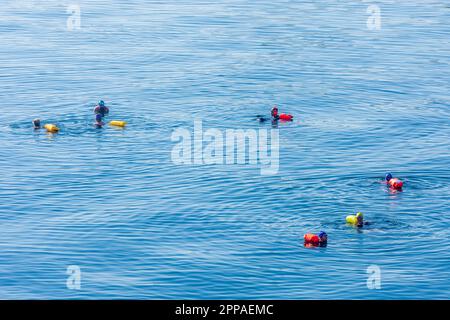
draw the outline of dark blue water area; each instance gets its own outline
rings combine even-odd
[[[376,1],[381,11],[381,30],[367,29],[369,2],[357,1],[154,1],[80,1],[81,30],[67,31],[67,1],[29,1],[5,1],[0,12],[0,299],[122,299],[449,299],[450,99],[449,29],[450,7],[443,1]],[[258,123],[256,115],[270,115],[270,108],[276,104],[282,112],[294,114],[294,122],[278,124],[280,148],[279,169],[276,175],[262,175],[259,164],[178,165],[172,161],[172,135],[178,128],[194,131],[194,120],[201,120],[204,129],[272,130],[271,122]],[[126,120],[126,128],[93,128],[92,107],[101,98],[112,110],[107,120]],[[303,233],[325,230],[330,238],[326,247],[304,248]],[[68,289],[66,269],[73,264],[81,268],[81,289]],[[381,289],[368,289],[368,267],[377,265],[381,271]],[[359,229],[346,225],[345,216],[361,211],[370,224]],[[382,181],[388,171],[405,182],[402,192],[391,191]],[[58,135],[31,128],[32,118],[60,126]]]

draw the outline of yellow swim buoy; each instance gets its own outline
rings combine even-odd
[[[47,131],[47,132],[54,133],[58,132],[59,130],[59,129],[56,125],[52,124],[45,124],[44,127]]]
[[[114,121],[110,121],[110,125],[115,126],[121,127],[125,127],[127,123],[128,122],[123,121],[113,120]]]
[[[353,225],[363,225],[363,214],[360,212],[359,212],[355,215],[350,215],[346,217],[346,222]]]

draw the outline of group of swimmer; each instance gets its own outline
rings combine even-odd
[[[102,128],[105,124],[103,120],[109,113],[110,109],[106,106],[104,101],[100,100],[95,106],[93,110],[95,117],[94,127],[98,128]],[[60,130],[58,126],[54,124],[46,124],[43,126],[41,126],[41,121],[38,117],[32,121],[34,129],[37,130],[43,128],[47,130],[47,132],[56,133]],[[114,120],[109,123],[114,126],[124,127],[127,123],[124,121],[120,121]]]
[[[328,241],[328,234],[324,231],[320,231],[318,234],[308,233],[304,235],[304,243],[305,247],[316,247],[318,246],[325,247]],[[109,113],[109,109],[101,99],[94,108],[95,119],[94,126],[97,128],[101,128],[106,124],[103,120]],[[363,213],[359,212],[355,215],[350,215],[346,216],[345,221],[350,225],[360,228],[370,223],[364,220]],[[272,123],[277,123],[279,120],[284,121],[293,121],[293,115],[282,113],[280,114],[277,106],[274,106],[271,110],[271,119]],[[403,187],[403,182],[399,179],[393,177],[391,173],[385,175],[385,182],[390,189],[395,190],[401,190]],[[59,131],[59,128],[53,124],[45,124],[43,127],[49,132],[54,133]],[[32,122],[35,130],[41,128],[41,119],[34,119]],[[115,126],[124,127],[127,123],[123,121],[111,121],[110,124]],[[256,119],[260,122],[264,122],[268,120],[265,116],[258,115]]]
[[[309,233],[305,234],[303,238],[305,247],[325,247],[328,241],[328,236],[325,231],[321,231],[317,234]],[[346,216],[345,220],[348,224],[353,226],[359,228],[363,227],[365,225],[369,225],[370,223],[364,220],[363,213],[359,212],[354,215],[350,215]],[[385,182],[390,189],[400,191],[403,187],[403,182],[399,179],[393,177],[391,173],[387,173],[385,177]],[[271,111],[271,117],[272,123],[276,123],[280,120],[285,121],[292,121],[294,116],[282,113],[280,114],[277,106],[274,106]],[[258,115],[256,119],[260,122],[264,122],[268,120],[265,116]]]
[[[324,231],[320,231],[318,234],[308,233],[304,235],[304,243],[305,247],[316,247],[318,246],[323,247],[327,245],[328,239],[328,234]],[[346,216],[345,220],[348,224],[353,226],[359,228],[363,227],[365,225],[369,225],[370,223],[364,220],[363,213],[359,212],[354,215]],[[273,124],[278,122],[279,120],[286,121],[292,121],[294,116],[282,113],[280,114],[277,106],[274,106],[271,111],[271,120]],[[403,182],[399,179],[393,177],[391,173],[387,173],[385,177],[385,183],[393,190],[401,190],[403,186]],[[269,119],[265,117],[257,114],[257,120],[260,122],[264,122]]]
[[[104,119],[109,113],[110,109],[106,106],[104,101],[100,100],[94,108],[95,120],[94,127],[98,128],[102,128],[105,124]],[[274,106],[271,110],[271,119],[272,123],[277,123],[279,120],[284,121],[293,121],[293,115],[283,113],[279,113],[278,107]],[[43,126],[41,126],[41,120],[38,118],[32,120],[33,127],[36,130],[43,128],[47,130],[47,132],[52,133],[56,133],[60,131],[59,127],[54,124],[46,124]],[[110,125],[121,127],[125,127],[126,123],[125,121],[121,121],[113,120],[115,121],[110,121]],[[270,119],[260,115],[257,115],[257,121],[264,122]]]
[[[321,231],[317,234],[308,233],[304,235],[304,247],[325,247],[328,240],[328,236],[325,231]],[[345,220],[347,224],[351,225],[358,228],[362,228],[365,225],[369,225],[370,223],[364,220],[363,213],[359,212],[355,215],[350,215],[346,216]],[[385,182],[388,187],[392,190],[401,191],[403,187],[403,182],[399,179],[393,177],[391,173],[387,173],[385,177]]]

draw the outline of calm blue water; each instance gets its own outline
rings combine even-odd
[[[369,299],[449,299],[450,101],[450,6],[444,1],[376,1],[381,10],[381,31],[366,28],[368,1],[185,1],[97,1],[78,0],[81,10],[81,30],[68,31],[66,8],[75,1],[4,1],[0,9],[0,299],[108,298],[182,298]],[[191,129],[195,118],[202,118],[204,128],[271,128],[254,120],[256,114],[268,113],[273,103],[295,116],[295,122],[280,126],[280,173],[261,177],[259,168],[251,165],[211,166],[177,166],[171,162],[171,132],[180,127]],[[127,129],[92,129],[92,105],[103,98],[111,108],[111,118],[129,121]],[[326,248],[304,249],[302,234],[326,229],[330,241]],[[30,120],[36,117],[59,124],[61,132],[53,136],[32,130]],[[403,193],[391,193],[380,182],[387,170],[406,181]],[[345,216],[361,210],[372,224],[359,232],[343,223]],[[78,265],[82,270],[80,291],[66,288],[67,266]],[[368,290],[366,269],[373,264],[381,268],[381,290]]]

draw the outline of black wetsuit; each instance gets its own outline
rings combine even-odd
[[[94,109],[94,113],[96,114],[100,114],[104,117],[105,115],[109,113],[109,108],[108,108],[105,106],[96,106]]]

